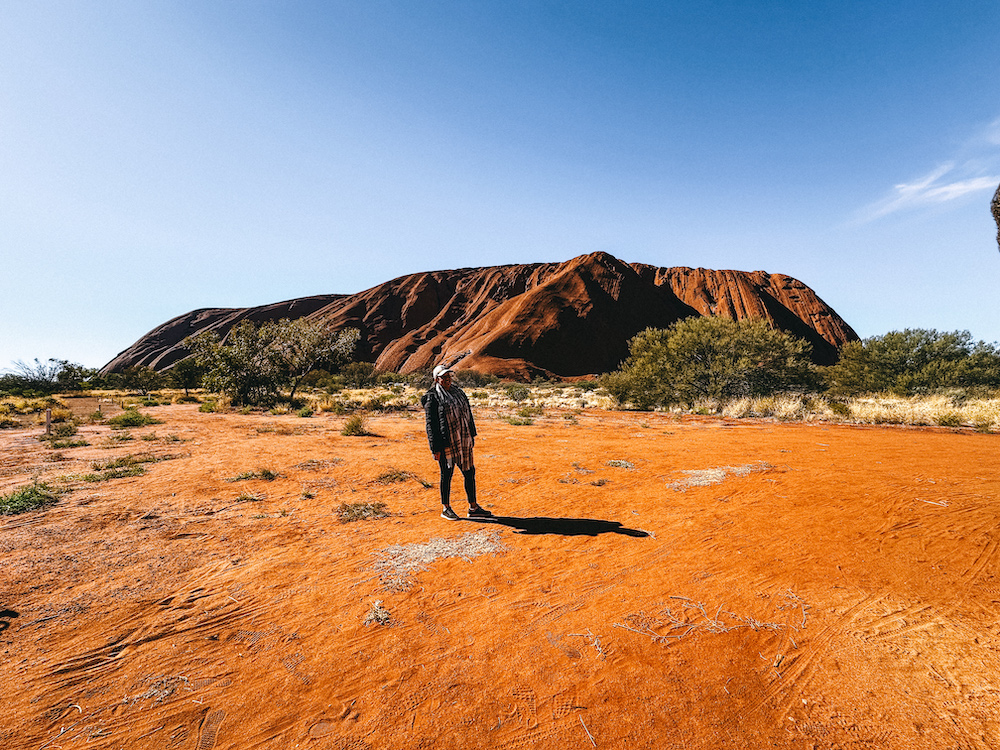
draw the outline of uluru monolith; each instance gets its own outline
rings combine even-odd
[[[628,353],[628,339],[648,327],[664,328],[677,321],[694,315],[719,315],[737,319],[759,319],[811,343],[815,362],[829,365],[837,360],[840,347],[858,337],[851,327],[804,283],[781,274],[626,263],[602,251],[558,263],[539,263],[425,272],[406,275],[359,293],[315,296],[250,308],[195,310],[157,326],[101,369],[104,373],[117,372],[135,364],[163,371],[188,354],[183,338],[204,330],[214,330],[223,338],[237,322],[305,318],[325,320],[333,329],[356,328],[361,332],[356,358],[374,363],[379,371],[408,373],[427,369],[462,352],[471,352],[462,362],[462,368],[519,380],[541,377],[578,378],[615,370]]]

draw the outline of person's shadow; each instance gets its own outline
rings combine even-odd
[[[567,536],[596,536],[607,533],[619,534],[634,537],[649,537],[649,532],[623,527],[621,523],[605,520],[578,518],[561,518],[539,517],[525,518],[497,516],[489,518],[470,518],[466,520],[495,525],[501,525],[516,529],[519,534],[551,534]]]

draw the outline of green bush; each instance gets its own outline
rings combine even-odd
[[[830,393],[837,396],[851,396],[867,393],[889,392],[903,397],[944,388],[1000,388],[1000,351],[995,344],[973,341],[968,331],[941,332],[931,329],[906,329],[846,344],[841,351],[838,363],[826,369],[825,377]]]
[[[341,432],[345,436],[366,436],[370,435],[367,429],[366,420],[364,416],[359,414],[355,414],[348,417]]]
[[[0,515],[13,515],[43,508],[53,504],[57,501],[57,494],[48,484],[36,482],[0,497]]]
[[[499,382],[499,378],[491,374],[486,374],[473,370],[461,370],[456,372],[455,377],[455,381],[465,387],[482,387],[495,385]]]
[[[530,418],[525,417],[521,417],[511,416],[513,417],[508,417],[506,421],[510,424],[514,426],[529,426],[534,424],[534,420]]]
[[[516,403],[519,403],[527,399],[530,395],[530,391],[528,387],[522,384],[517,383],[513,383],[504,387],[504,391],[508,398],[509,398]]]
[[[600,383],[618,403],[645,409],[673,404],[685,404],[691,407],[700,400],[724,400],[742,397],[754,397],[809,387],[815,383],[814,369],[810,359],[811,347],[807,342],[772,328],[764,321],[735,321],[728,318],[705,316],[681,320],[667,329],[647,329],[633,338],[629,345],[630,355],[618,371],[604,376]]]
[[[76,440],[52,440],[50,443],[50,447],[54,449],[67,449],[79,447],[84,447],[89,445],[88,441],[81,439]]]
[[[125,429],[131,427],[138,427],[161,423],[161,421],[140,412],[135,408],[130,408],[106,421],[114,429]]]
[[[66,438],[75,435],[78,431],[77,426],[72,422],[61,422],[52,425],[52,436],[59,438]]]
[[[343,366],[340,373],[346,385],[355,388],[362,388],[374,385],[377,379],[374,364],[369,362],[352,362]]]

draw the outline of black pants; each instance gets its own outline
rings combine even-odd
[[[449,467],[446,459],[442,452],[439,464],[441,474],[440,479],[440,490],[442,503],[446,506],[450,505],[450,497],[451,483],[454,472],[455,466]],[[477,505],[475,476],[476,470],[474,466],[466,470],[460,467],[464,480],[464,486],[466,495],[471,508]]]

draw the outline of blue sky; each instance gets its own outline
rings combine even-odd
[[[311,294],[357,292],[411,271],[561,260],[600,250],[634,263],[783,272],[808,284],[864,337],[908,327],[969,330],[976,339],[1000,341],[1000,260],[988,204],[1000,177],[1000,4],[993,0],[870,2],[713,1],[609,2],[374,0],[354,2],[61,2],[0,0],[0,370],[16,361],[57,357],[99,367],[156,325],[195,308],[258,305]]]

